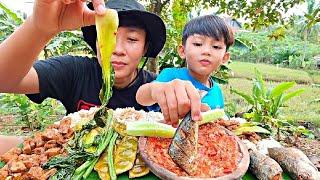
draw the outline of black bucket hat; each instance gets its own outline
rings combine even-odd
[[[117,10],[119,18],[119,24],[121,25],[122,18],[132,18],[144,24],[138,25],[143,27],[146,31],[148,43],[148,47],[147,51],[144,56],[149,57],[155,58],[159,53],[162,49],[165,43],[166,39],[166,30],[165,25],[161,18],[155,14],[146,11],[144,7],[141,4],[134,0],[108,0],[105,5],[109,8]],[[96,29],[95,25],[83,27],[80,29],[82,30],[84,39],[88,45],[92,48],[92,49],[96,54],[96,37],[97,39]],[[89,3],[88,6],[90,9],[94,9],[92,3]]]

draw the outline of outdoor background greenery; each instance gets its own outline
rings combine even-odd
[[[214,77],[224,84],[223,89],[226,101],[226,110],[231,116],[238,112],[248,111],[250,107],[239,95],[229,93],[231,87],[247,93],[251,92],[253,81],[255,77],[255,68],[261,72],[267,86],[273,87],[283,82],[294,81],[298,84],[288,91],[304,89],[302,94],[289,100],[280,110],[281,118],[292,122],[303,121],[310,121],[320,125],[320,74],[319,70],[320,62],[320,12],[320,2],[313,0],[306,0],[308,8],[304,15],[287,18],[282,16],[287,10],[304,1],[299,0],[287,1],[281,1],[275,6],[272,1],[254,0],[249,4],[244,0],[232,0],[227,2],[222,0],[207,1],[203,0],[186,1],[182,0],[147,0],[147,9],[163,17],[167,27],[167,41],[163,50],[157,59],[152,59],[148,65],[148,69],[156,72],[166,67],[179,67],[184,66],[184,61],[177,56],[176,47],[180,43],[183,26],[190,18],[200,15],[204,8],[213,8],[212,12],[219,15],[228,14],[233,21],[241,18],[249,20],[244,23],[242,28],[236,30],[236,45],[230,49],[232,55],[231,63],[221,69]],[[59,102],[49,98],[39,105],[32,103],[25,95],[0,94],[0,117],[13,116],[12,123],[33,130],[41,129],[55,121],[65,114],[65,110]],[[49,42],[39,57],[41,59],[46,59],[52,56],[68,54],[92,55],[91,51],[82,39],[80,30],[69,32],[62,32]],[[26,19],[22,13],[12,11],[0,3],[0,42],[4,40]],[[7,122],[0,119],[0,133],[18,134],[22,130],[6,131]]]

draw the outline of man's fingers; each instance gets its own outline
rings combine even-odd
[[[99,15],[103,15],[105,13],[106,9],[105,5],[103,0],[92,0],[93,5],[95,12]]]
[[[93,3],[94,10],[89,9],[86,5],[85,9],[86,8],[83,14],[83,26],[87,26],[94,25],[95,23],[95,15],[103,15],[106,11],[105,5],[103,0],[92,0],[92,5]],[[80,1],[86,2],[86,0],[82,0]]]
[[[178,121],[178,111],[176,95],[174,88],[175,87],[170,86],[165,89],[165,93],[167,104],[169,115],[171,123],[172,124],[176,124]]]
[[[191,111],[192,119],[198,121],[196,120],[200,120],[201,101],[200,96],[198,92],[194,86],[189,82],[186,82],[185,85],[186,90],[191,103]]]
[[[86,5],[84,6],[86,6],[83,14],[83,26],[87,26],[94,25],[95,23],[95,11],[90,10]]]

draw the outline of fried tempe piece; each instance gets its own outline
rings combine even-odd
[[[10,160],[14,159],[17,159],[18,157],[21,153],[21,149],[19,148],[15,148],[17,147],[10,149],[9,151],[4,154],[0,156],[0,160],[6,162],[4,163],[8,163]]]

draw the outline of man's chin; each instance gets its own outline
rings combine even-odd
[[[123,73],[124,72],[115,72],[114,79],[116,80],[120,80],[128,78],[128,75]]]

